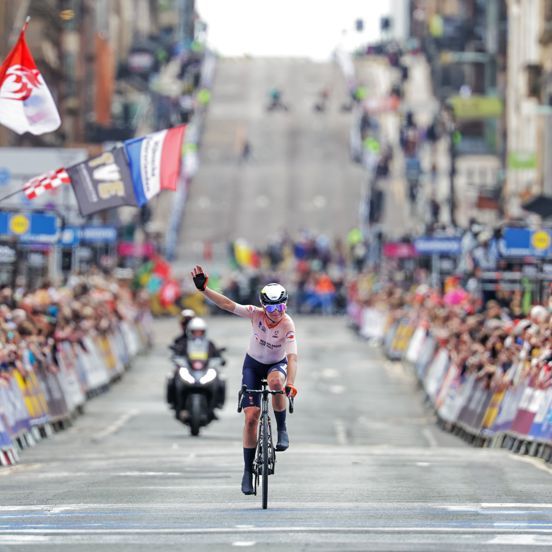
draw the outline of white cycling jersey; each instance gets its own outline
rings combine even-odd
[[[251,320],[252,330],[247,354],[257,361],[264,364],[274,364],[284,359],[287,354],[297,354],[297,347],[294,322],[290,316],[285,314],[277,324],[273,325],[267,317],[263,309],[252,305],[246,305],[236,304],[234,314]]]

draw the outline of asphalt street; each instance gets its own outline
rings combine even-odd
[[[302,229],[325,234],[331,239],[337,236],[344,237],[349,230],[358,224],[360,191],[365,175],[363,168],[350,161],[349,138],[353,114],[340,109],[349,96],[338,65],[299,59],[218,59],[211,105],[207,114],[205,130],[200,150],[200,169],[191,186],[182,227],[176,263],[184,271],[201,256],[205,241],[212,243],[216,261],[226,262],[227,241],[242,238],[254,246],[264,247],[270,238],[281,232],[287,232],[294,236]],[[288,110],[266,111],[271,87],[279,88]],[[321,114],[313,109],[323,88],[329,89],[327,110]],[[251,156],[245,161],[240,159],[241,146],[246,138],[251,144]]]
[[[300,358],[296,411],[289,419],[291,449],[278,455],[275,475],[271,479],[268,511],[261,510],[260,496],[243,496],[240,491],[242,463],[241,433],[242,415],[236,412],[236,395],[240,382],[241,363],[248,336],[248,322],[228,315],[209,318],[211,337],[221,346],[227,346],[229,398],[220,418],[194,439],[173,417],[164,402],[164,378],[170,367],[167,345],[176,331],[176,321],[167,318],[156,322],[157,343],[150,353],[139,358],[121,382],[86,405],[86,413],[70,428],[23,452],[19,466],[0,469],[0,550],[127,551],[192,547],[195,551],[248,547],[252,549],[291,550],[512,550],[552,546],[552,501],[549,469],[537,461],[515,456],[503,450],[473,449],[437,428],[407,367],[386,361],[377,349],[353,334],[343,318],[297,318]]]

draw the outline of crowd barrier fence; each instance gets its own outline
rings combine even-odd
[[[539,457],[548,462],[552,462],[552,387],[541,389],[534,377],[524,376],[523,364],[527,359],[519,358],[509,371],[510,382],[502,388],[490,388],[487,382],[475,373],[463,373],[450,356],[445,343],[432,333],[431,328],[419,323],[413,316],[408,314],[398,319],[381,310],[376,317],[373,308],[362,309],[357,306],[349,306],[349,313],[361,336],[379,340],[387,359],[404,362],[412,367],[425,394],[426,400],[433,409],[441,427],[461,437],[473,445],[506,448],[514,452]],[[362,325],[380,323],[378,328],[363,327]]]
[[[87,400],[109,389],[112,383],[118,380],[130,366],[132,360],[151,345],[151,316],[146,311],[135,321],[131,322],[123,320],[117,323],[113,331],[103,334],[92,329],[80,342],[62,341],[57,344],[55,354],[46,354],[45,359],[39,361],[30,349],[22,351],[22,368],[12,368],[0,371],[0,465],[9,466],[17,463],[20,451],[51,435],[56,431],[69,426],[77,415],[83,412],[84,405]]]

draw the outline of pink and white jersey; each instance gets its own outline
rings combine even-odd
[[[297,354],[297,347],[294,322],[289,315],[285,314],[277,325],[270,328],[268,326],[269,321],[263,309],[252,305],[246,305],[236,304],[234,314],[244,318],[250,318],[252,326],[252,333],[248,349],[247,354],[257,361],[264,364],[274,364],[284,359],[287,354]]]

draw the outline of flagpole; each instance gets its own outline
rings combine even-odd
[[[27,16],[25,20],[24,24],[21,31],[22,32],[24,33],[27,29],[29,25],[31,18],[30,16]]]
[[[24,191],[24,188],[21,188],[6,195],[2,197],[0,197],[0,203],[20,193]]]

